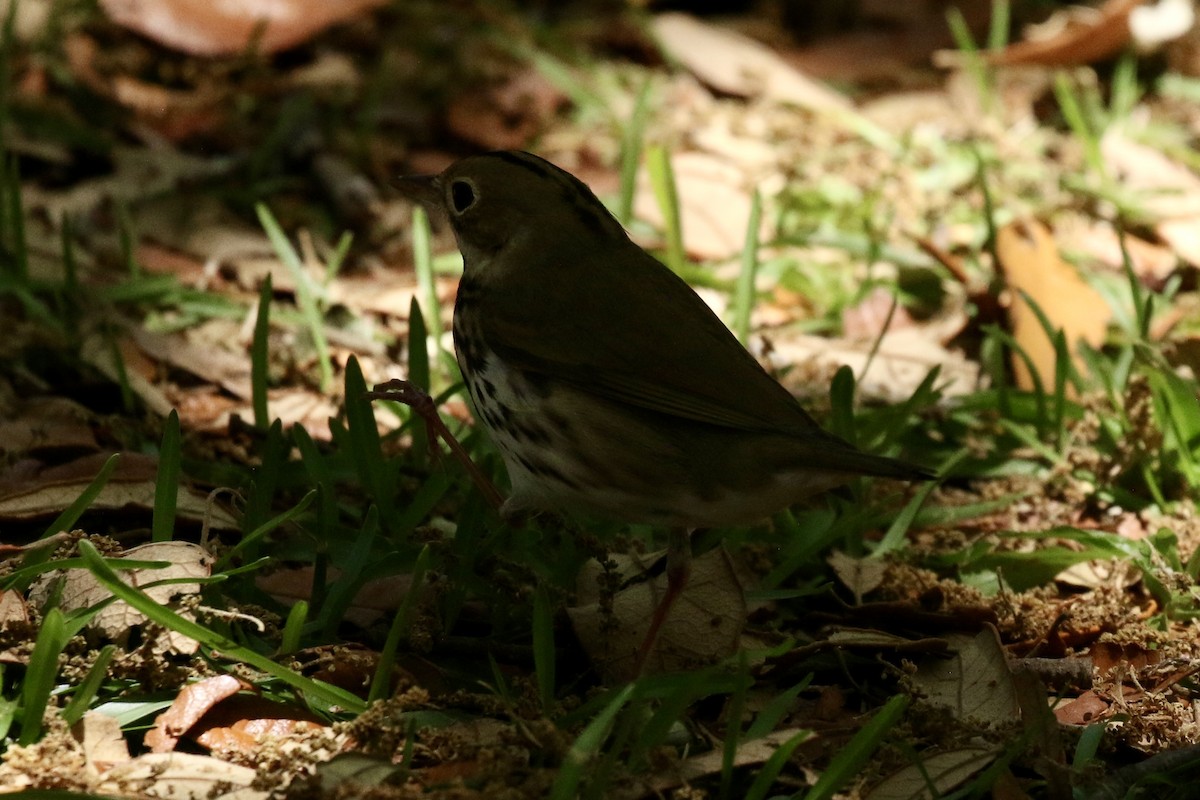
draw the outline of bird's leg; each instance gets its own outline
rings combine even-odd
[[[438,453],[437,442],[439,438],[445,442],[452,454],[462,465],[485,498],[494,509],[499,511],[504,502],[502,495],[472,460],[467,452],[442,421],[432,398],[427,392],[408,380],[395,379],[374,386],[372,391],[365,393],[366,398],[395,401],[408,406],[426,422],[432,453]]]
[[[691,547],[690,540],[693,530],[680,527],[670,529],[668,536],[667,556],[667,587],[653,614],[649,627],[636,655],[634,675],[640,675],[645,667],[646,661],[656,642],[660,629],[687,583],[691,568]]]

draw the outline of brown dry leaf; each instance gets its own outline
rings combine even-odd
[[[395,764],[388,759],[359,752],[349,752],[336,755],[332,758],[316,765],[315,776],[320,787],[325,796],[363,796],[363,789],[381,785],[399,775],[406,773],[410,768],[404,764]],[[334,792],[340,789],[340,793]]]
[[[412,588],[412,574],[401,574],[366,581],[358,591],[343,617],[347,622],[366,627],[398,608]],[[315,568],[308,566],[294,568],[282,568],[256,577],[255,584],[257,588],[269,594],[277,600],[289,606],[298,600],[310,600]],[[330,568],[325,578],[332,583],[340,578],[341,572],[338,568]]]
[[[22,593],[12,589],[0,590],[0,624],[29,621],[29,612]]]
[[[266,741],[317,731],[327,726],[309,712],[259,697],[239,695],[229,698],[213,708],[187,733],[200,746],[223,752],[239,751],[248,754],[258,751]]]
[[[252,688],[249,684],[231,675],[220,675],[198,681],[185,687],[179,692],[169,708],[157,717],[153,727],[146,733],[145,742],[152,752],[160,753],[174,751],[180,737],[189,730],[214,706],[244,689]]]
[[[1053,391],[1055,384],[1056,354],[1052,340],[1026,298],[1036,304],[1055,328],[1063,330],[1068,350],[1077,368],[1085,370],[1076,350],[1081,341],[1096,349],[1103,344],[1111,311],[1101,295],[1081,279],[1075,269],[1061,258],[1053,235],[1044,225],[1035,221],[1012,222],[998,231],[996,245],[999,259],[1007,284],[1013,293],[1009,311],[1013,335],[1032,362],[1041,386],[1046,391]],[[1024,359],[1014,352],[1013,365],[1016,382],[1021,389],[1031,390],[1035,387],[1034,379]],[[1067,384],[1068,395],[1073,396],[1072,386]]]
[[[849,366],[855,374],[861,396],[882,402],[897,403],[907,400],[934,367],[939,368],[938,388],[945,397],[961,396],[976,390],[979,384],[979,364],[956,350],[950,350],[940,344],[925,326],[889,332],[883,336],[873,360],[870,355],[875,342],[804,335],[772,335],[772,362],[780,366],[803,364],[807,369],[794,371],[796,379],[804,380],[812,372],[829,376],[840,366]]]
[[[862,597],[880,586],[890,566],[882,560],[875,558],[854,558],[839,550],[834,550],[826,561],[842,583],[853,592],[857,603],[861,601]]]
[[[721,158],[704,153],[692,151],[672,154],[671,163],[675,178],[684,248],[690,256],[700,259],[721,259],[740,253],[744,245],[751,211],[751,194],[744,169]],[[643,170],[639,173],[634,204],[635,215],[660,228],[666,226],[662,210],[655,196],[648,172]],[[760,239],[770,236],[770,222],[764,213],[760,228]]]
[[[148,753],[114,767],[96,789],[97,793],[118,796],[137,796],[167,800],[266,800],[269,792],[250,789],[257,772],[252,768],[233,764],[213,757],[181,752],[166,753]]]
[[[144,198],[177,195],[187,196],[194,204],[195,193],[186,190],[180,191],[180,184],[189,180],[199,180],[225,174],[234,163],[230,158],[199,156],[182,152],[171,147],[164,141],[160,141],[153,147],[116,146],[109,151],[113,169],[91,179],[73,182],[61,187],[30,182],[21,187],[27,210],[44,209],[51,220],[57,221],[67,216],[77,219],[87,218],[106,202],[134,207]]]
[[[86,758],[88,771],[94,775],[101,775],[116,764],[129,761],[130,757],[129,750],[123,736],[120,723],[116,718],[97,711],[88,711],[79,722],[72,727],[72,734],[79,743]]]
[[[1094,644],[1088,650],[1087,657],[1091,659],[1094,668],[1098,674],[1103,675],[1117,665],[1122,665],[1138,671],[1146,666],[1160,663],[1163,658],[1163,651],[1156,649],[1150,649],[1136,642],[1122,643],[1110,641],[1102,641]]]
[[[654,649],[647,661],[648,671],[662,672],[686,669],[689,665],[710,663],[737,651],[748,613],[739,569],[728,552],[719,547],[692,561],[689,579],[662,627]],[[599,602],[586,602],[587,595],[596,591],[599,567],[592,561],[581,573],[578,584],[581,605],[567,610],[576,634],[593,663],[614,679],[628,679],[631,675],[636,654],[666,587],[666,575],[629,586],[613,596],[611,616],[603,610]],[[648,555],[643,565],[629,559],[627,565],[631,572],[644,571],[655,559]]]
[[[1061,242],[1064,252],[1076,251],[1095,259],[1111,269],[1120,270],[1124,268],[1124,255],[1122,251],[1122,239],[1108,222],[1078,219],[1056,227],[1056,238]],[[1160,291],[1168,278],[1177,271],[1180,265],[1177,257],[1168,249],[1125,232],[1123,238],[1124,250],[1128,253],[1132,268],[1143,284]]]
[[[1110,707],[1109,701],[1103,698],[1093,690],[1088,690],[1078,697],[1055,707],[1053,711],[1056,718],[1060,724],[1081,726],[1090,724],[1107,715]]]
[[[32,457],[42,458],[96,451],[99,447],[92,426],[93,414],[89,409],[70,399],[58,397],[39,397],[17,402],[16,407],[10,410],[8,418],[0,419],[0,453],[11,459]]]
[[[84,362],[94,367],[116,384],[125,385],[156,414],[161,417],[166,417],[172,409],[172,404],[154,383],[155,365],[136,345],[130,336],[122,336],[115,344],[107,333],[97,333],[85,336],[80,348],[80,356]]]
[[[249,354],[239,341],[239,323],[228,319],[214,319],[179,332],[171,333],[157,333],[138,326],[130,331],[132,340],[145,355],[154,360],[166,363],[176,369],[185,371],[216,385],[238,398],[248,401],[252,393],[250,375],[251,368]],[[233,342],[236,349],[226,349],[229,342]]]
[[[208,285],[211,277],[204,263],[192,255],[153,242],[141,241],[136,247],[135,258],[140,267],[148,273],[159,275],[173,275],[182,285],[200,288]]]
[[[1055,576],[1055,582],[1082,589],[1093,589],[1101,587],[1114,587],[1129,588],[1141,581],[1141,573],[1137,568],[1127,562],[1115,560],[1095,560],[1077,563],[1066,568]]]
[[[698,755],[689,758],[678,764],[648,772],[634,778],[631,786],[615,789],[612,794],[613,800],[639,800],[666,796],[672,789],[689,784],[719,773],[724,769],[724,748],[718,745]],[[785,744],[796,737],[804,737],[805,742],[819,740],[819,733],[802,728],[786,728],[777,730],[758,738],[740,741],[735,751],[732,766],[738,768],[763,764]]]
[[[768,47],[741,34],[706,23],[683,13],[665,13],[654,18],[653,29],[664,51],[706,83],[722,92],[743,97],[763,97],[817,111],[851,112],[852,106],[845,97],[798,71]]]
[[[26,520],[54,516],[75,501],[94,479],[111,454],[98,453],[43,470],[34,475],[0,475],[0,519]],[[138,508],[150,511],[154,506],[157,461],[152,457],[136,453],[123,453],[110,479],[89,508],[95,510]],[[238,520],[221,506],[211,503],[204,494],[180,484],[177,496],[177,514],[179,518],[205,522],[213,528],[223,530],[239,530]]]
[[[172,541],[146,544],[132,548],[117,558],[128,560],[169,562],[169,566],[157,569],[118,570],[125,584],[137,587],[164,580],[208,578],[211,574],[212,556],[203,548],[192,543]],[[40,606],[61,586],[60,605],[64,611],[81,610],[113,597],[88,569],[79,568],[45,573],[36,580],[30,591],[30,600]],[[102,608],[90,621],[88,628],[110,641],[124,644],[133,629],[141,626],[148,620],[122,600],[117,600]],[[153,600],[190,619],[194,616],[181,606],[179,598],[197,595],[201,587],[198,582],[182,582],[144,588],[144,592]],[[164,630],[157,635],[154,647],[159,651],[186,654],[194,653],[200,647],[197,641],[174,631]]]
[[[1125,188],[1140,193],[1145,209],[1158,220],[1154,224],[1155,233],[1179,256],[1193,266],[1200,267],[1200,177],[1155,149],[1130,140],[1114,125],[1101,138],[1101,151],[1105,161]]]
[[[929,703],[949,710],[957,720],[974,719],[997,725],[1018,721],[1019,715],[1016,691],[1006,655],[995,626],[987,625],[976,635],[948,634],[944,637],[950,642],[951,654],[947,657],[930,657],[923,659],[911,679],[914,687]]]
[[[65,41],[65,51],[70,69],[78,80],[100,95],[110,99],[133,112],[139,122],[172,141],[178,141],[194,134],[211,131],[224,122],[226,114],[224,106],[229,91],[210,85],[188,90],[167,88],[127,74],[105,75],[97,67],[97,58],[101,53],[100,44],[92,37],[82,33],[71,33]]]
[[[1093,63],[1114,56],[1130,43],[1129,17],[1135,8],[1144,4],[1147,0],[1109,0],[1099,9],[1072,9],[1059,15],[1035,30],[1043,32],[1040,37],[1012,44],[999,51],[986,53],[985,57],[992,65],[1005,66],[1035,64],[1045,66],[1069,66]]]
[[[939,49],[954,47],[954,40],[946,20],[944,6],[932,3],[876,3],[859,4],[855,9],[856,24],[846,32],[828,31],[797,46],[782,51],[780,55],[809,75],[841,85],[903,86],[916,74],[921,74]],[[962,14],[969,29],[976,35],[987,30],[990,5],[986,0],[956,0],[954,7]]]
[[[537,69],[529,67],[507,78],[503,83],[469,90],[452,101],[447,110],[446,124],[450,130],[461,138],[487,149],[499,150],[524,149],[568,101],[567,97]]]
[[[354,18],[364,12],[384,4],[384,0],[261,0],[236,3],[214,3],[207,0],[101,0],[100,5],[114,21],[164,45],[193,55],[208,56],[236,55],[253,47],[256,52],[270,54],[301,44],[331,25]]]
[[[921,753],[919,763],[904,768],[888,776],[865,795],[865,800],[924,800],[942,796],[960,786],[995,761],[1003,751],[995,748],[964,748],[930,755]]]
[[[916,323],[903,305],[899,304],[898,299],[894,292],[880,286],[873,289],[857,305],[845,307],[842,312],[842,324],[844,336],[853,340],[874,340],[886,331],[893,332],[906,328],[914,327]]]

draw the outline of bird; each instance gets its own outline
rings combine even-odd
[[[438,175],[400,179],[401,192],[446,215],[465,264],[454,307],[452,330],[456,356],[477,421],[485,428],[505,464],[511,489],[501,509],[503,516],[545,512],[659,526],[668,530],[667,588],[637,655],[639,670],[686,579],[692,531],[758,522],[806,497],[865,475],[913,481],[932,478],[932,472],[899,459],[867,453],[821,428],[794,396],[765,370],[686,281],[631,240],[623,226],[581,180],[546,160],[523,151],[498,151],[461,158]]]

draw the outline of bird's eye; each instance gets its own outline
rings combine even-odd
[[[452,183],[450,189],[451,203],[455,212],[459,214],[463,213],[476,202],[477,196],[474,187],[468,182],[464,180],[457,180]]]

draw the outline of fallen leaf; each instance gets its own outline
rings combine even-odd
[[[743,170],[721,158],[695,151],[673,153],[671,163],[675,179],[684,248],[689,255],[699,259],[722,259],[741,252],[745,242],[751,211],[751,191]],[[665,227],[665,219],[646,170],[639,173],[634,201],[635,216],[661,228]],[[761,239],[770,235],[769,221],[764,213],[759,233]]]
[[[211,709],[223,700],[233,696],[240,691],[252,688],[249,684],[231,675],[218,675],[187,685],[177,694],[170,707],[159,715],[145,737],[145,742],[152,752],[160,753],[174,751],[180,737],[189,730]]]
[[[852,106],[846,98],[791,66],[767,46],[741,34],[709,24],[684,13],[664,13],[654,18],[653,29],[664,51],[706,83],[722,92],[743,97],[763,97],[818,111],[851,112]]]
[[[844,585],[852,591],[857,602],[861,602],[862,597],[880,586],[889,568],[887,562],[877,558],[854,558],[839,550],[834,550],[826,560]]]
[[[1113,125],[1102,137],[1100,145],[1104,160],[1126,190],[1138,192],[1144,208],[1154,219],[1154,231],[1178,256],[1194,266],[1200,267],[1200,177],[1154,148],[1132,141]]]
[[[662,626],[654,649],[647,660],[648,671],[661,672],[680,670],[690,665],[711,663],[737,651],[747,616],[747,609],[740,572],[728,552],[719,547],[692,561],[689,579]],[[576,634],[593,663],[610,677],[624,680],[631,676],[638,648],[643,640],[666,587],[666,574],[627,587],[613,595],[611,613],[602,608],[600,602],[586,602],[587,595],[596,591],[599,566],[592,562],[581,572],[578,582],[581,605],[566,609]],[[649,556],[644,564],[629,559],[625,564],[630,571],[645,570],[655,559]]]
[[[1078,345],[1083,342],[1097,349],[1103,344],[1111,311],[1101,295],[1081,279],[1075,269],[1061,258],[1051,232],[1038,221],[1013,222],[998,231],[996,245],[1000,263],[1008,286],[1013,292],[1009,313],[1013,336],[1032,362],[1034,372],[1019,354],[1013,353],[1013,368],[1017,386],[1029,391],[1035,387],[1035,373],[1043,391],[1053,393],[1055,385],[1056,355],[1053,341],[1030,304],[1035,303],[1056,331],[1062,329],[1068,351],[1077,369],[1087,372],[1078,354]],[[1069,397],[1075,395],[1069,382],[1066,388]]]
[[[351,19],[366,11],[384,4],[384,0],[260,0],[235,3],[213,2],[206,0],[101,0],[100,5],[113,21],[168,47],[194,55],[207,56],[235,55],[253,48],[256,52],[269,54],[301,44],[329,26]]]
[[[529,67],[509,77],[500,84],[470,89],[452,100],[446,112],[446,124],[451,131],[461,138],[487,149],[496,150],[525,149],[536,134],[541,131],[567,102],[567,97],[537,69]]]
[[[34,474],[0,474],[0,519],[27,520],[54,516],[73,503],[90,484],[111,454],[97,453],[62,464],[40,470]],[[154,508],[156,487],[157,459],[138,453],[122,453],[118,464],[108,482],[89,506],[90,511],[138,508],[149,511]],[[197,520],[219,530],[240,530],[239,521],[221,505],[210,503],[207,495],[181,484],[177,491],[177,515],[180,519]]]
[[[785,384],[796,384],[797,393],[804,394],[811,382],[824,386],[837,368],[846,365],[854,372],[860,396],[882,402],[897,403],[908,399],[933,368],[939,368],[938,389],[944,397],[961,396],[977,390],[979,383],[979,363],[967,358],[959,351],[945,348],[923,327],[888,332],[879,340],[877,350],[874,341],[855,341],[845,338],[829,338],[804,334],[772,335],[771,363],[775,367],[803,366],[790,372]]]
[[[256,771],[249,767],[237,765],[209,756],[179,752],[165,753],[148,753],[114,767],[96,789],[97,793],[125,797],[133,795],[136,786],[137,795],[164,800],[225,800],[265,800],[270,793],[249,788],[256,777]]]
[[[1080,696],[1065,703],[1056,706],[1053,710],[1055,716],[1060,724],[1081,726],[1091,724],[1106,716],[1110,707],[1110,703],[1101,697],[1093,690],[1089,690]]]
[[[947,634],[951,652],[949,656],[931,656],[921,660],[911,680],[915,689],[921,693],[927,702],[946,709],[958,720],[974,719],[997,725],[1017,721],[1019,716],[1016,692],[1005,652],[995,627],[987,625],[975,636],[963,634]]]
[[[72,734],[80,744],[87,761],[87,768],[90,773],[98,776],[109,770],[116,764],[129,761],[130,754],[122,732],[120,723],[116,718],[102,712],[90,710],[72,728]]]
[[[1067,66],[1088,64],[1115,56],[1131,41],[1129,21],[1130,14],[1147,0],[1109,0],[1099,9],[1072,9],[1035,28],[1033,35],[1040,37],[1012,44],[999,51],[984,53],[988,62],[997,66],[1008,66],[1034,64],[1045,66]]]
[[[995,748],[973,748],[969,747],[930,755],[918,753],[919,762],[890,774],[865,795],[865,800],[925,800],[940,797],[960,786],[994,762],[1003,751]]]
[[[115,558],[126,560],[170,562],[165,568],[118,570],[118,574],[126,584],[139,588],[154,601],[189,619],[194,615],[183,607],[180,599],[198,594],[201,584],[185,580],[206,578],[211,575],[212,556],[200,546],[188,542],[171,541],[144,544],[130,549]],[[113,598],[109,590],[101,585],[91,571],[81,568],[46,572],[36,580],[30,590],[30,601],[42,605],[56,592],[60,592],[60,607],[65,611],[81,610]],[[125,643],[132,631],[148,622],[146,617],[122,600],[115,600],[104,607],[91,618],[87,627],[109,641]],[[195,653],[200,645],[194,639],[171,630],[163,630],[158,633],[154,646],[157,651],[185,654]],[[153,582],[174,580],[179,582],[156,586],[147,586]]]

